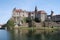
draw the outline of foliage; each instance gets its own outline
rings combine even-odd
[[[7,23],[2,26],[2,28],[7,27],[8,30],[12,28],[14,28],[14,21],[12,20],[8,20]]]
[[[36,22],[40,22],[40,19],[36,18],[35,19]]]
[[[8,20],[7,25],[6,23],[7,27],[14,27],[14,21],[12,20]]]
[[[30,17],[29,19],[27,16],[26,21],[27,23],[32,21]]]
[[[24,22],[26,22],[26,17],[23,18]]]

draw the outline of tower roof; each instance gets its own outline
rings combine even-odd
[[[45,14],[47,13],[43,10],[39,10],[41,11],[39,11],[37,12],[41,14]]]
[[[17,9],[14,11],[18,12],[22,12],[22,10],[21,9]]]
[[[37,11],[37,6],[35,6],[35,11]]]

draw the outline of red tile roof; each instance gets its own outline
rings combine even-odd
[[[38,11],[39,14],[45,14],[47,13],[43,10]]]
[[[16,9],[15,12],[19,12],[19,13],[23,11],[20,9]]]

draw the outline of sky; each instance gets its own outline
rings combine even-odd
[[[60,14],[60,7],[59,3],[60,5],[60,0],[0,0],[0,24],[4,24],[8,22],[7,21],[12,17],[12,12],[13,8],[15,8],[19,9],[17,8],[22,9],[28,11],[34,11],[35,6],[37,6],[38,10],[42,10],[47,11],[45,12],[49,15],[51,12],[51,10],[53,10],[55,14]]]

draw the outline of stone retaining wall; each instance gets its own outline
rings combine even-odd
[[[60,22],[56,23],[57,22],[45,22],[45,26],[48,27],[48,26],[50,27],[54,26],[52,27],[60,27]]]
[[[60,27],[60,22],[56,23],[57,22],[46,22],[43,24],[44,23],[35,23],[37,22],[34,23],[35,27],[39,27],[37,28],[42,27],[43,27],[44,24],[45,26],[46,27],[53,27],[51,26],[56,27]],[[28,27],[28,23],[24,23],[21,27]]]

